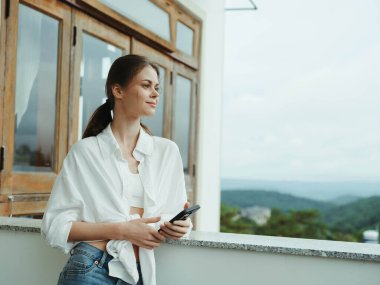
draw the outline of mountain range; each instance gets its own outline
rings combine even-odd
[[[367,229],[372,229],[380,224],[380,196],[372,196],[363,198],[355,196],[342,196],[326,202],[302,197],[298,197],[290,194],[264,190],[225,190],[221,192],[221,199],[222,203],[241,208],[256,206],[261,206],[271,208],[277,208],[286,211],[291,209],[296,210],[318,209],[321,215],[321,220],[331,228],[344,232],[351,233],[355,231],[361,231]]]
[[[224,177],[221,181],[221,191],[230,190],[262,190],[273,191],[310,199],[327,202],[340,203],[351,202],[357,199],[367,197],[380,195],[380,182],[360,181],[336,181],[332,182],[310,181],[280,181],[258,180],[230,179]]]

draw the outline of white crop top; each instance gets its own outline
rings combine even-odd
[[[143,208],[143,194],[144,196],[143,190],[143,186],[140,177],[138,173],[133,173],[130,171],[128,165],[127,168],[127,179],[128,189],[127,198],[129,202],[130,206],[139,207]]]

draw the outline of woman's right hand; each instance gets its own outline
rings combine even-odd
[[[120,223],[119,231],[120,235],[120,239],[124,239],[128,240],[133,244],[148,249],[152,249],[159,246],[161,242],[165,240],[165,237],[152,227],[146,224],[153,223],[160,221],[161,217],[151,217],[135,219],[131,220],[127,222]]]

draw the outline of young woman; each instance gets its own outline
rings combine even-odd
[[[116,59],[110,68],[105,87],[108,100],[94,112],[81,139],[73,145],[64,160],[62,168],[56,179],[42,220],[41,233],[49,245],[71,255],[60,274],[58,284],[139,284],[156,285],[154,250],[165,238],[178,239],[188,237],[193,226],[190,218],[172,224],[167,222],[180,211],[188,207],[182,161],[177,144],[168,139],[152,135],[148,128],[139,122],[142,116],[153,116],[159,101],[159,68],[144,56],[129,54]]]

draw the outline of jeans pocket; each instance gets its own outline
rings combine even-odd
[[[70,257],[67,262],[64,268],[64,274],[84,274],[89,272],[93,270],[97,265],[99,261],[85,252],[79,251],[75,251]]]

